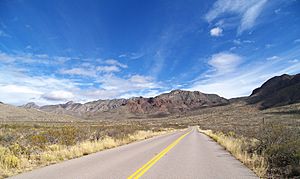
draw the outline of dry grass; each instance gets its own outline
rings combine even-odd
[[[33,125],[23,124],[7,124],[0,126],[0,178],[2,178],[44,166],[90,154],[96,152],[130,143],[136,141],[171,132],[176,129],[165,126],[164,128],[159,125],[155,125],[151,123],[144,123],[142,124],[138,122],[117,123],[113,124],[111,123],[99,123],[69,124],[39,124],[33,123]]]
[[[134,134],[127,137],[129,138],[119,139],[115,139],[111,137],[106,136],[100,141],[86,141],[82,142],[70,147],[67,147],[63,145],[55,145],[47,146],[46,150],[39,154],[33,155],[29,159],[25,156],[21,158],[16,158],[18,157],[12,155],[6,156],[10,159],[2,163],[2,169],[6,175],[12,175],[26,171],[31,170],[35,168],[52,164],[62,161],[71,159],[79,157],[100,151],[112,148],[126,144],[136,141],[146,139],[154,136],[161,135],[168,132],[170,132],[173,130],[167,130],[159,132],[147,131],[138,131]]]
[[[250,140],[243,137],[239,138],[236,138],[232,132],[230,135],[226,135],[221,132],[217,133],[212,132],[212,130],[201,130],[199,127],[199,132],[203,133],[207,135],[224,147],[234,156],[248,167],[254,171],[259,177],[264,177],[266,176],[267,168],[268,166],[264,157],[259,155],[256,153],[250,153],[247,149],[252,148],[259,142],[255,139],[250,139]]]
[[[256,147],[246,150],[251,154],[255,153],[265,158],[267,169],[266,178],[299,178],[300,176],[300,103],[262,110],[259,110],[258,108],[243,101],[237,100],[228,105],[192,111],[192,114],[188,114],[184,116],[170,117],[169,120],[185,125],[197,125],[201,127],[201,129],[210,130],[217,134],[222,133],[228,136],[234,132],[234,137],[239,139],[242,138],[247,140],[252,139],[256,139],[258,142]]]

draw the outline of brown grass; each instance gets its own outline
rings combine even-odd
[[[200,132],[205,134],[210,137],[217,142],[233,155],[236,158],[246,165],[248,167],[254,171],[259,177],[265,177],[267,172],[267,168],[268,166],[264,157],[259,155],[256,153],[251,153],[247,151],[248,148],[252,148],[257,145],[258,140],[254,139],[249,139],[251,140],[242,137],[240,138],[235,138],[233,134],[229,135],[226,135],[221,132],[217,133],[212,132],[212,130],[202,130],[198,128]]]
[[[159,125],[146,122],[142,124],[140,122],[110,123],[105,122],[101,123],[96,123],[71,124],[69,123],[64,124],[40,123],[41,124],[33,123],[27,124],[21,123],[0,125],[0,178],[18,174],[19,173],[63,161],[111,148],[127,144],[132,142],[149,138],[155,136],[160,135],[174,131],[175,129],[169,126],[162,127]]]
[[[267,166],[266,177],[269,178],[299,178],[300,174],[300,103],[280,107],[272,108],[265,110],[260,110],[252,105],[248,105],[242,101],[237,101],[229,105],[203,109],[194,111],[190,114],[176,118],[171,118],[168,120],[184,125],[198,125],[204,130],[211,130],[215,134],[222,134],[226,136],[231,140],[240,139],[246,140],[248,144],[243,144],[245,142],[236,142],[244,145],[241,146],[246,146],[245,151],[243,147],[241,152],[246,151],[252,155],[250,157],[257,155],[264,157]],[[256,146],[248,145],[254,142],[250,140],[255,140]]]

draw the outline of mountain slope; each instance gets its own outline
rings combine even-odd
[[[250,104],[259,104],[260,108],[264,109],[272,107],[281,106],[295,103],[300,102],[300,74],[294,75],[289,75],[285,74],[283,75],[274,77],[265,82],[262,86],[254,90],[247,100]]]
[[[54,122],[61,121],[66,121],[70,122],[71,121],[76,121],[80,119],[78,119],[70,116],[55,114],[53,114],[35,109],[28,109],[21,107],[16,107],[14,106],[1,103],[0,104],[0,121],[56,121]]]
[[[28,108],[36,108],[44,111],[57,113],[60,114],[68,114],[80,117],[87,118],[116,118],[116,116],[124,118],[141,117],[158,117],[186,112],[197,109],[208,107],[223,105],[229,104],[229,101],[226,99],[214,94],[206,94],[196,91],[192,91],[175,90],[168,93],[162,94],[153,98],[133,97],[135,98],[125,99],[99,100],[90,102],[82,104],[80,103],[69,102],[65,104],[52,105],[48,105],[39,107],[32,103],[22,106]]]

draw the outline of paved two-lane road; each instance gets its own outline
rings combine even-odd
[[[196,128],[191,128],[186,131],[178,132],[171,134],[157,137],[96,153],[39,169],[13,177],[13,178],[32,179],[54,179],[58,178],[75,179],[123,178],[141,176],[141,178],[152,178],[157,179],[161,178],[165,179],[170,178],[218,178],[222,179],[229,178],[257,178],[254,173],[233,157],[220,146],[208,137],[198,132]]]

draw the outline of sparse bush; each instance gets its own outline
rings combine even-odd
[[[5,148],[0,146],[0,158],[1,168],[5,169],[6,170],[19,167],[20,163],[20,159],[12,153],[11,152],[8,148]]]
[[[209,136],[214,140],[224,147],[234,156],[243,163],[254,171],[258,176],[263,177],[266,175],[267,169],[267,164],[263,156],[256,154],[258,153],[252,149],[255,148],[257,144],[257,140],[253,139],[248,139],[244,137],[239,136],[241,137],[236,136],[234,132],[230,132],[227,134],[225,134],[221,132],[214,132],[210,130],[200,130],[199,128],[199,131]]]
[[[258,136],[259,142],[257,149],[266,159],[269,165],[269,173],[280,176],[290,177],[298,173],[298,177],[300,172],[299,168],[300,164],[300,156],[299,158],[300,150],[300,140],[299,136],[300,136],[299,130],[290,127],[286,127],[282,125],[274,124],[268,124],[261,128],[260,132]]]
[[[78,134],[78,130],[75,127],[69,126],[67,127],[62,128],[60,135],[61,137],[60,144],[70,146],[70,145],[74,145],[76,142],[76,138]]]
[[[44,135],[36,134],[38,135],[34,135],[30,137],[30,141],[32,146],[35,146],[40,148],[43,149],[46,147],[46,144],[48,140],[47,139]]]
[[[29,124],[25,123],[11,124],[0,124],[0,178],[16,174],[25,170],[43,166],[61,161],[78,157],[106,149],[129,143],[133,141],[139,140],[154,136],[166,132],[159,124],[145,123],[138,122],[106,123],[96,122],[98,123],[60,123],[37,123]]]

